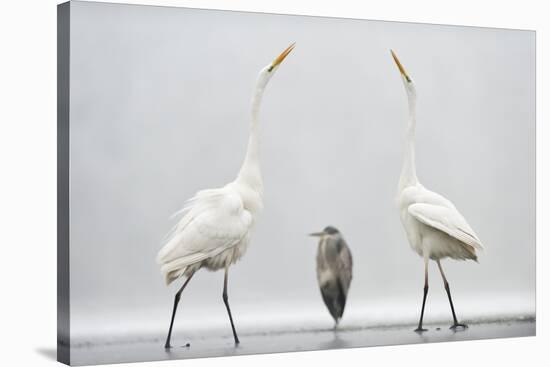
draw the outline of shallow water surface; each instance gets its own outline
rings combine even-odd
[[[421,334],[413,333],[414,325],[379,327],[350,327],[338,329],[315,328],[290,331],[252,331],[240,334],[241,344],[235,347],[231,334],[210,335],[186,339],[174,338],[172,342],[173,348],[168,351],[164,349],[164,337],[157,337],[137,342],[95,344],[82,344],[72,348],[71,354],[72,364],[81,365],[194,358],[284,352],[375,346],[432,342],[442,342],[513,337],[534,336],[536,331],[535,318],[523,318],[493,321],[481,321],[470,324],[468,329],[457,331],[450,330],[448,324],[437,324],[425,325],[429,330]],[[190,347],[184,346],[190,342]]]

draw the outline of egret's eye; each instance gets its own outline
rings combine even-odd
[[[274,67],[272,64],[268,69],[267,71],[269,72],[273,72],[271,71],[275,68]]]
[[[408,77],[410,76],[406,76],[406,79],[408,83],[411,83],[413,81]]]

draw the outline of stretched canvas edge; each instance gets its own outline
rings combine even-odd
[[[70,365],[70,261],[69,236],[70,232],[69,215],[69,206],[70,202],[69,191],[69,119],[70,97],[70,1],[57,5],[57,361]]]

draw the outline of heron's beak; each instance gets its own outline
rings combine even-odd
[[[274,68],[278,66],[288,55],[294,48],[295,47],[295,43],[293,43],[283,51],[272,63],[272,68]]]
[[[392,49],[391,52],[391,54],[400,72],[406,79],[409,83],[411,81],[410,77],[409,77],[400,61],[399,60],[397,56]]]
[[[310,233],[309,236],[318,237],[320,237],[324,235],[326,233],[322,232],[313,232],[315,233]]]

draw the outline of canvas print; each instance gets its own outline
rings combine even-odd
[[[515,30],[71,1],[58,6],[58,359],[67,364],[82,365],[512,337],[535,336],[535,32]]]

